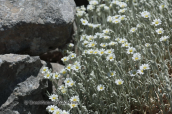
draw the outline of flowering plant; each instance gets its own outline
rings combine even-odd
[[[157,0],[89,0],[89,4],[86,9],[84,6],[78,7],[77,6],[76,23],[78,29],[75,34],[75,45],[70,44],[69,48],[75,48],[75,52],[68,50],[69,55],[61,58],[65,65],[65,68],[59,73],[53,73],[46,67],[41,71],[44,73],[44,77],[54,81],[54,78],[57,82],[60,76],[64,78],[64,84],[59,87],[56,85],[58,89],[57,94],[48,95],[52,101],[57,100],[59,95],[64,100],[73,102],[65,105],[53,106],[47,106],[48,113],[59,114],[132,114],[138,113],[140,114],[147,113],[152,114],[159,113],[163,114],[172,113],[172,96],[171,69],[172,64],[171,51],[171,36],[172,32],[171,28],[172,20],[172,0],[167,0],[163,1]]]

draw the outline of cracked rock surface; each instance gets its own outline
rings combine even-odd
[[[42,74],[40,71],[46,64],[45,62],[40,60],[39,57],[31,57],[27,55],[6,54],[4,55],[0,55],[0,91],[0,114],[46,114],[46,113],[45,109],[47,105],[30,105],[32,104],[25,105],[26,101],[29,102],[29,100],[34,101],[43,101],[48,100],[48,98],[45,93],[48,91],[51,93],[52,89],[52,83],[48,80],[44,79]]]
[[[0,54],[6,54],[11,53],[26,54],[33,55],[33,56],[42,54],[56,48],[64,45],[71,36],[72,32],[75,12],[75,4],[73,0],[0,0],[0,49]]]

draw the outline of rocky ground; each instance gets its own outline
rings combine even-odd
[[[62,64],[61,59],[63,56],[59,50],[64,49],[66,45],[72,40],[72,36],[74,32],[73,28],[75,12],[75,1],[77,5],[83,5],[88,3],[84,1],[62,0],[54,0],[50,1],[46,0],[36,0],[38,1],[30,0],[1,0],[0,3],[0,91],[0,114],[46,114],[45,109],[47,105],[26,105],[26,101],[32,100],[33,101],[50,101],[46,94],[47,90],[50,93],[54,92],[56,88],[52,84],[52,82],[48,80],[43,78],[41,71],[42,67],[47,66],[53,69],[53,72],[59,72],[64,66],[60,64]],[[58,84],[62,83],[61,80]]]

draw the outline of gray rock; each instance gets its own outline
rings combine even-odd
[[[15,53],[19,53],[33,55],[37,55],[42,54],[52,49],[54,49],[58,47],[63,46],[71,36],[72,32],[72,25],[74,20],[75,10],[75,4],[73,0],[0,0],[0,49],[0,54]]]
[[[13,111],[9,109],[2,111],[0,111],[0,114],[21,114],[16,111]]]
[[[46,114],[46,113],[45,109],[47,105],[42,105],[38,104],[36,105],[32,104],[28,104],[30,99],[32,102],[36,101],[44,101],[49,99],[45,93],[48,91],[51,93],[52,89],[52,84],[49,80],[43,79],[43,75],[40,71],[46,64],[45,62],[40,60],[39,57],[31,57],[27,55],[21,55],[8,54],[4,55],[0,55],[0,58],[2,62],[0,64],[0,73],[1,71],[0,78],[0,107],[0,114]]]

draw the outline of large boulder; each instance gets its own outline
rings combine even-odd
[[[47,91],[52,89],[51,82],[47,80],[43,79],[40,78],[41,75],[39,73],[38,77],[30,76],[27,80],[23,82],[18,84],[18,87],[15,88],[13,92],[8,98],[6,102],[0,107],[0,114],[2,113],[3,114],[46,114],[46,108],[48,104],[46,104],[46,101],[49,101],[47,95],[46,97],[46,93]]]
[[[46,109],[46,105],[27,105],[24,103],[30,100],[33,101],[43,101],[48,100],[48,98],[46,94],[45,95],[46,91],[52,92],[52,83],[48,80],[43,78],[43,76],[40,70],[47,65],[46,64],[45,62],[40,60],[39,57],[31,57],[27,55],[26,55],[25,55],[5,54],[7,55],[0,55],[0,91],[0,114],[40,114],[46,114],[45,107]]]
[[[70,38],[73,32],[73,26],[75,11],[75,4],[73,0],[0,0],[0,54],[16,53],[20,54],[39,55],[49,51],[56,48],[63,46]]]

